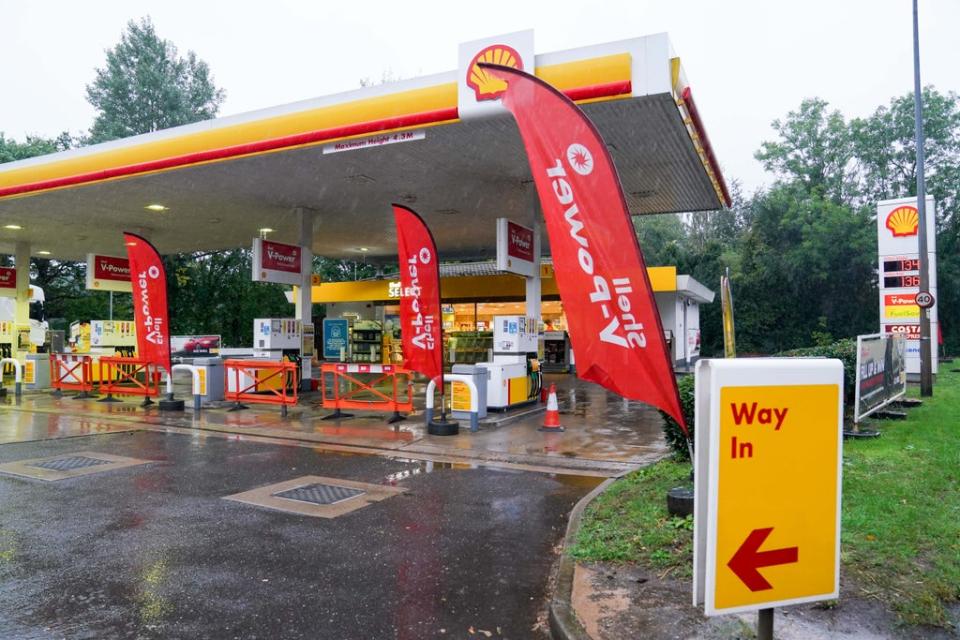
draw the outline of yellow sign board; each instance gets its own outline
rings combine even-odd
[[[28,360],[24,362],[23,381],[24,384],[31,385],[36,383],[36,362],[32,360]]]
[[[698,371],[709,369],[698,383],[698,424],[696,517],[704,516],[696,531],[698,552],[695,562],[702,570],[695,581],[695,601],[700,588],[708,615],[739,612],[838,597],[842,424],[842,366],[838,361],[818,360],[759,359],[714,361],[698,366]],[[741,363],[734,367],[717,366],[716,362]]]
[[[471,392],[469,387],[466,383],[459,381],[451,381],[451,409],[455,411],[470,412],[471,408]]]
[[[207,394],[207,369],[203,367],[200,367],[196,370],[198,371],[199,385],[199,395],[203,396]]]

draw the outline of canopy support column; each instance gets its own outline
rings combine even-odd
[[[304,208],[297,208],[296,212],[298,217],[299,231],[298,243],[303,249],[303,264],[306,265],[301,274],[302,278],[300,286],[295,289],[295,314],[302,326],[313,324],[312,313],[312,246],[314,211]],[[301,363],[301,390],[310,391],[312,376],[312,363],[310,357],[303,357]]]
[[[17,334],[29,336],[30,322],[29,314],[30,296],[30,243],[17,241],[15,245],[16,293],[15,306],[15,326]],[[26,343],[21,342],[19,346],[15,340],[11,356],[16,357],[18,351],[29,350],[29,339]]]
[[[534,276],[525,278],[525,316],[534,318],[536,332],[538,332],[541,318],[541,306],[542,294],[540,265],[541,261],[541,214],[539,200],[535,186],[531,182],[528,187],[531,197],[531,226],[534,238],[533,247],[533,259],[535,267]]]

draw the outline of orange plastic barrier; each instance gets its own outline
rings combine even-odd
[[[400,412],[413,412],[413,372],[394,365],[370,364],[324,363],[321,367],[321,387],[323,391],[323,408],[336,410],[329,418],[349,417],[341,411],[347,409],[390,412],[394,413],[389,422],[402,420]],[[356,377],[363,374],[372,375],[372,379],[364,381]],[[387,391],[381,390],[386,385]]]
[[[94,388],[92,372],[92,357],[88,355],[75,354],[51,353],[49,358],[51,370],[50,376],[51,386],[59,396],[66,390],[74,390],[80,392],[77,397],[88,397]]]
[[[225,400],[236,402],[235,409],[243,408],[242,402],[280,405],[284,416],[288,406],[298,404],[298,386],[297,363],[288,361],[252,360],[226,360],[224,364],[226,380]]]
[[[156,364],[142,359],[121,357],[99,357],[99,392],[109,396],[104,400],[111,401],[113,395],[132,395],[145,397],[144,404],[151,404],[150,398],[158,396],[160,392],[160,367]]]

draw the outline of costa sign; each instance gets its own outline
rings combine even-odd
[[[256,281],[295,285],[302,285],[305,249],[297,245],[291,245],[258,238],[253,241],[252,279]]]
[[[919,324],[902,323],[900,324],[884,324],[884,333],[899,334],[905,335],[908,340],[920,340],[920,328]]]
[[[112,291],[131,292],[130,268],[128,259],[120,257],[87,253],[86,288],[90,290]]]
[[[536,266],[534,262],[534,246],[535,238],[533,229],[518,224],[505,218],[498,218],[497,223],[497,270],[514,273],[528,277],[533,277],[536,273]]]

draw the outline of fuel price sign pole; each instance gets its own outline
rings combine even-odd
[[[696,446],[694,565],[693,603],[703,604],[706,616],[759,610],[758,639],[773,639],[773,607],[835,599],[839,596],[839,548],[841,489],[843,370],[840,360],[760,358],[748,359],[700,360],[696,370]]]

